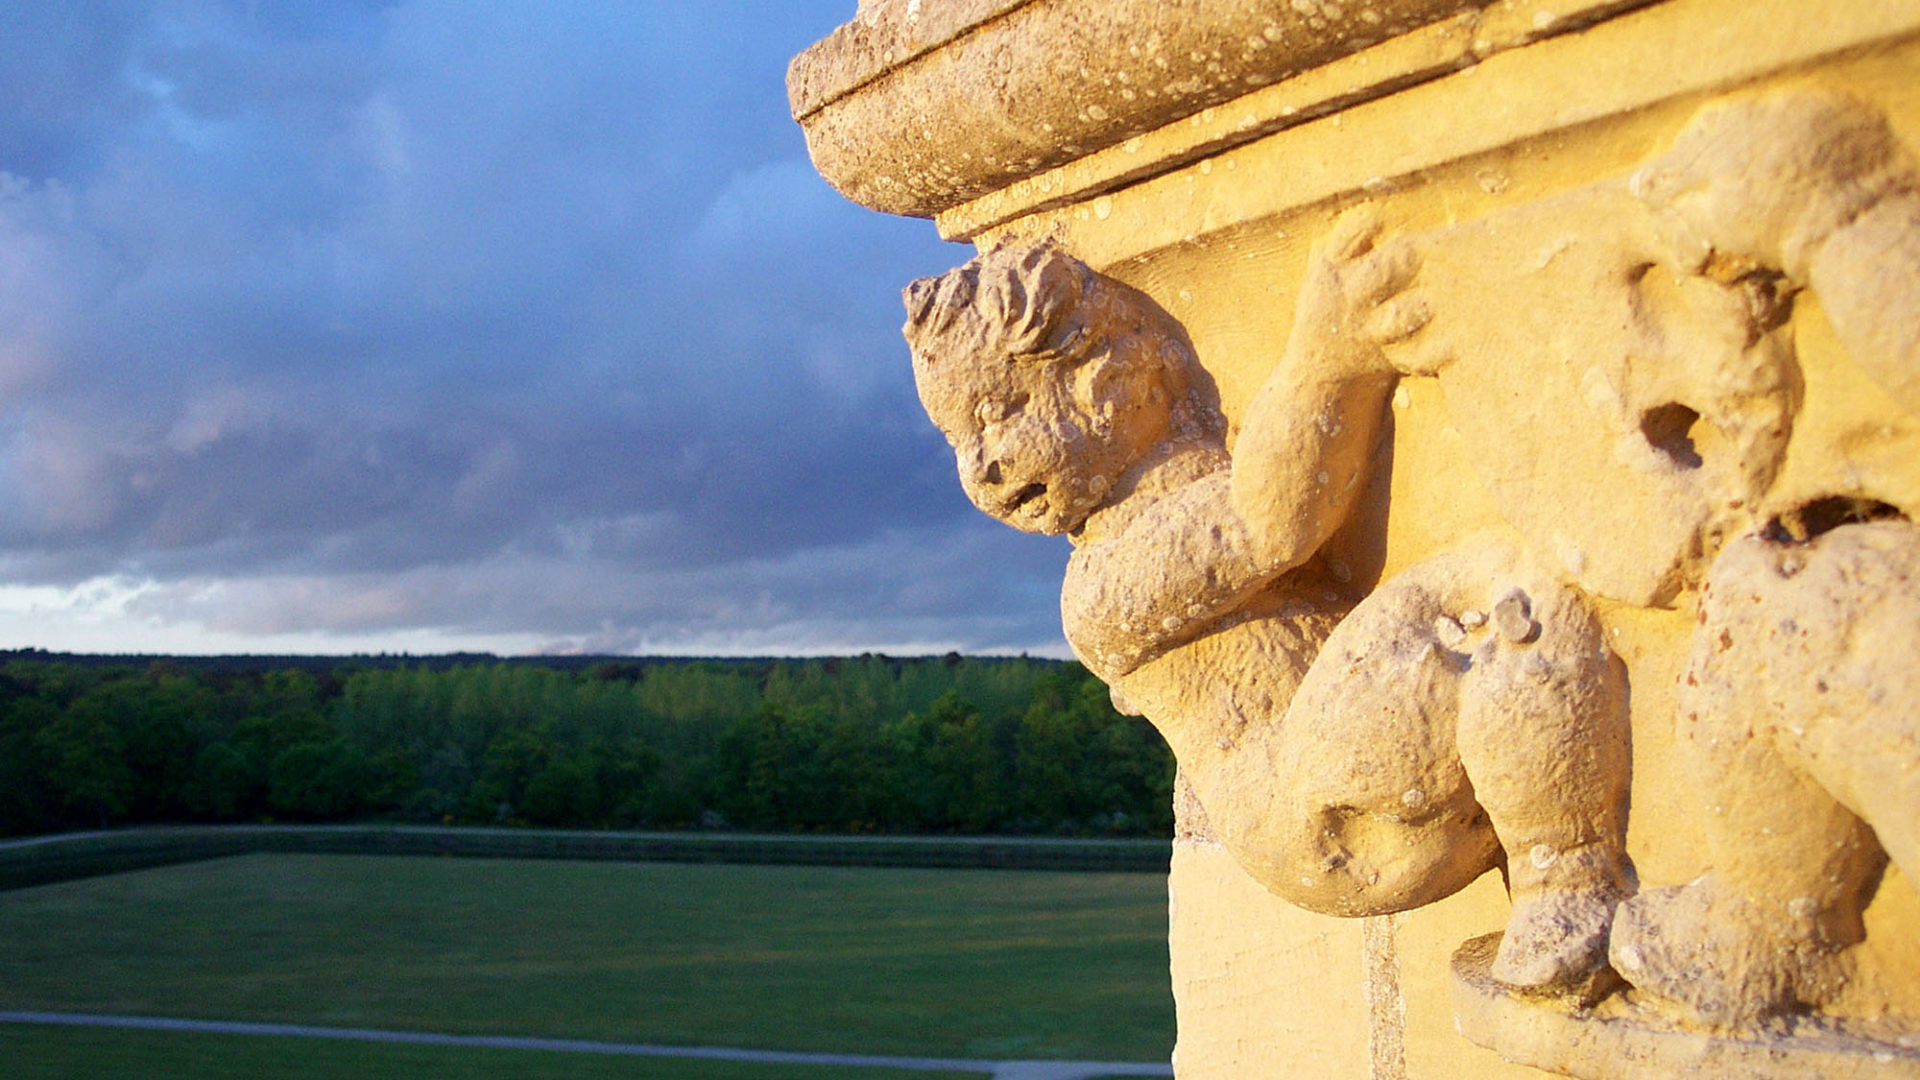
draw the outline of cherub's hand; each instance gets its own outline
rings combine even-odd
[[[1404,341],[1420,331],[1432,317],[1423,296],[1410,288],[1420,268],[1419,253],[1405,236],[1382,241],[1382,223],[1370,207],[1359,207],[1339,217],[1330,233],[1314,247],[1297,304],[1291,351],[1300,356],[1315,355],[1332,370],[1354,374],[1383,371],[1390,367],[1381,347]]]

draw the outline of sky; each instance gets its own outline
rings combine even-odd
[[[916,402],[901,326],[900,287],[969,257],[924,221],[890,218],[846,202],[814,174],[785,100],[788,59],[854,14],[850,0],[14,0],[0,21],[0,400],[0,647],[127,653],[445,652],[751,655],[892,652],[1062,653],[1057,600],[1065,543],[1016,533],[975,512],[960,492],[949,451]]]

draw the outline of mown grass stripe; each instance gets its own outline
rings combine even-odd
[[[0,1023],[93,1027],[214,1034],[330,1039],[363,1042],[714,1060],[751,1063],[885,1069],[954,1073],[985,1073],[1001,1080],[1084,1080],[1095,1077],[1150,1077],[1174,1075],[1170,1065],[1137,1062],[993,1060],[798,1052],[719,1047],[696,1047],[515,1036],[466,1035],[273,1023],[262,1023],[32,1011],[0,1011]]]
[[[0,1009],[188,1018],[604,1041],[977,1059],[1027,1058],[1164,1060],[1174,1043],[1166,971],[1164,880],[1155,875],[1027,873],[977,870],[452,859],[262,854],[0,893]]]

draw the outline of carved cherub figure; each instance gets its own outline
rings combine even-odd
[[[1700,1020],[1727,1027],[1831,998],[1845,982],[1844,949],[1864,938],[1861,913],[1889,856],[1910,882],[1920,883],[1920,602],[1920,529],[1871,490],[1849,490],[1781,511],[1767,526],[1729,545],[1713,565],[1699,603],[1699,626],[1679,691],[1680,747],[1705,792],[1709,871],[1686,886],[1650,891],[1624,905],[1611,950],[1617,968],[1636,985],[1685,1006]],[[1634,190],[1717,261],[1744,264],[1815,292],[1851,358],[1908,412],[1920,413],[1920,171],[1875,110],[1842,94],[1800,89],[1726,102],[1702,111],[1667,154],[1635,176]]]
[[[1920,211],[1920,170],[1879,111],[1850,96],[1817,87],[1794,88],[1727,100],[1704,109],[1682,132],[1671,150],[1633,175],[1631,191],[1657,213],[1676,222],[1694,249],[1739,271],[1781,275],[1792,289],[1812,289],[1853,360],[1908,412],[1920,414]]]
[[[1722,1027],[1742,1027],[1768,1015],[1827,1003],[1846,984],[1847,948],[1866,937],[1861,917],[1890,855],[1909,881],[1920,881],[1920,671],[1914,647],[1920,640],[1920,530],[1882,503],[1837,499],[1809,508],[1826,519],[1805,540],[1766,532],[1736,540],[1717,560],[1700,601],[1700,625],[1679,690],[1679,748],[1704,795],[1708,869],[1687,885],[1645,891],[1622,905],[1611,944],[1612,963],[1634,985],[1683,1006],[1697,1019]]]
[[[1667,153],[1625,183],[1598,184],[1439,232],[1386,239],[1364,213],[1343,219],[1317,254],[1319,268],[1301,294],[1290,347],[1249,411],[1233,456],[1232,499],[1260,561],[1289,561],[1321,544],[1365,470],[1367,438],[1395,376],[1435,376],[1481,480],[1517,536],[1588,593],[1639,606],[1664,606],[1699,588],[1700,627],[1679,696],[1681,745],[1708,798],[1705,831],[1714,863],[1699,881],[1626,900],[1610,933],[1612,964],[1634,985],[1689,1008],[1696,1018],[1727,1026],[1830,997],[1842,981],[1841,950],[1862,939],[1861,910],[1888,856],[1920,881],[1920,714],[1912,644],[1920,635],[1920,529],[1866,487],[1781,506],[1772,494],[1804,393],[1789,320],[1796,292],[1811,288],[1853,359],[1901,406],[1920,411],[1920,172],[1876,111],[1842,95],[1796,87],[1704,109]]]
[[[1316,464],[1314,495],[1289,543],[1258,542],[1234,507],[1237,477],[1211,387],[1179,325],[1146,296],[1050,248],[1003,248],[908,289],[909,336],[922,402],[954,447],[964,489],[981,510],[1023,530],[1068,535],[1075,544],[1061,598],[1065,631],[1077,654],[1168,739],[1223,843],[1270,892],[1315,911],[1351,916],[1400,911],[1446,897],[1504,859],[1515,903],[1494,975],[1520,990],[1590,995],[1605,983],[1607,926],[1632,874],[1623,850],[1627,751],[1623,675],[1582,599],[1500,541],[1473,542],[1398,576],[1358,604],[1315,555],[1358,498],[1379,415],[1333,401],[1312,422],[1287,433]],[[1389,336],[1414,326],[1385,304],[1406,282],[1391,254],[1360,264],[1366,235],[1315,263],[1330,320],[1373,319]],[[1293,349],[1378,349],[1368,339],[1299,333]],[[1390,385],[1383,381],[1351,395],[1355,402]]]

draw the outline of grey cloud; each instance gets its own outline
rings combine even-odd
[[[899,285],[964,258],[923,223],[887,219],[845,203],[812,173],[780,85],[787,57],[851,13],[843,0],[671,4],[152,2],[81,4],[24,28],[29,47],[0,45],[0,88],[37,85],[39,96],[0,128],[0,573],[12,583],[148,578],[140,615],[250,632],[435,628],[637,648],[740,644],[768,651],[908,639],[977,648],[1056,645],[1060,544],[1005,534],[960,498],[945,447],[918,411],[900,338]]]
[[[953,530],[894,530],[857,544],[819,548],[779,559],[749,560],[698,570],[645,571],[617,563],[505,553],[458,566],[423,566],[391,574],[275,575],[241,579],[186,578],[145,590],[129,604],[135,616],[201,624],[213,630],[265,635],[305,632],[319,626],[350,634],[418,627],[457,628],[468,633],[513,633],[539,627],[550,651],[633,651],[649,649],[736,654],[794,649],[844,651],[909,646],[938,651],[954,648],[1059,653],[1058,614],[1052,602],[1059,567],[1058,548],[1020,545],[1015,537],[990,527]],[[1028,603],[1005,605],[1010,588]]]

